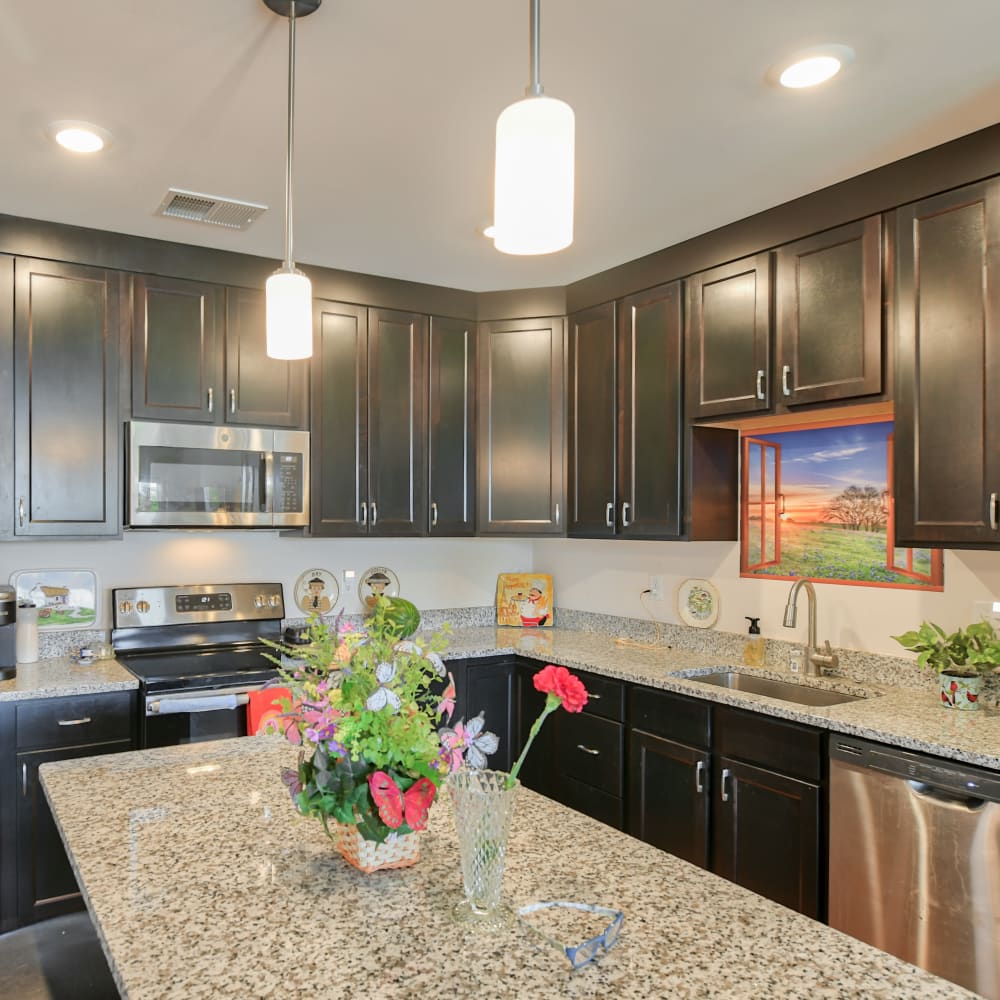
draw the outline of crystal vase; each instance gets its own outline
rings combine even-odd
[[[447,789],[453,806],[460,853],[465,898],[454,907],[453,914],[459,921],[473,923],[485,929],[495,929],[505,926],[513,920],[512,910],[500,901],[510,823],[519,782],[509,789],[505,787],[509,775],[505,772],[489,770],[463,769],[448,776]]]

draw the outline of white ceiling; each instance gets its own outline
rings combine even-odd
[[[561,285],[1000,120],[1000,3],[985,0],[543,0],[541,77],[547,93],[570,102],[577,115],[576,240],[562,253],[540,258],[505,258],[478,231],[491,220],[493,135],[498,111],[522,95],[528,74],[528,0],[328,0],[298,26],[295,258],[308,263],[476,290]],[[280,258],[282,251],[287,23],[255,0],[4,0],[0,32],[1,101],[0,212]],[[244,234],[152,216],[169,186],[266,203],[271,209]],[[856,63],[840,78],[812,92],[784,92],[763,80],[769,66],[798,49],[825,41],[847,44],[857,51]],[[44,136],[50,120],[87,119],[112,131],[116,142],[106,154],[86,159],[61,151]]]

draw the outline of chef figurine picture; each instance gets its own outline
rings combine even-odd
[[[533,628],[546,626],[551,627],[553,623],[553,595],[551,575],[535,573],[508,573],[498,575],[496,607],[498,625]]]
[[[546,595],[546,586],[544,581],[540,579],[534,579],[530,581],[527,599],[520,603],[519,612],[521,624],[526,627],[535,627],[544,625],[548,618],[550,612]]]

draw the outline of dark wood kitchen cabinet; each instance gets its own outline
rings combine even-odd
[[[514,658],[505,655],[446,661],[447,668],[454,676],[457,690],[455,706],[450,723],[442,721],[441,725],[453,725],[460,720],[468,721],[483,712],[485,721],[484,730],[495,734],[499,740],[498,751],[489,757],[489,768],[509,771],[514,761],[515,737],[515,696],[517,664]]]
[[[633,687],[630,692],[629,769],[628,773],[629,833],[811,917],[823,917],[822,876],[824,868],[822,829],[822,801],[825,753],[822,733],[814,728],[652,689]]]
[[[315,305],[317,349],[312,368],[312,532],[317,535],[424,535],[427,531],[426,414],[426,358],[427,318],[421,315],[317,301]]]
[[[480,534],[557,535],[564,533],[564,367],[565,321],[564,317],[527,320],[493,321],[480,324],[478,339],[479,366],[478,445],[478,529]]]
[[[13,394],[13,532],[15,536],[108,536],[120,533],[121,424],[119,414],[119,365],[125,281],[122,273],[79,265],[18,258],[14,261]]]
[[[768,410],[771,400],[769,372],[771,365],[771,255],[765,252],[693,275],[685,280],[687,302],[685,344],[687,415],[695,419]]]
[[[0,713],[0,758],[3,762],[0,777],[0,799],[4,804],[0,815],[0,928],[6,930],[84,907],[80,893],[39,779],[38,768],[48,762],[131,750],[136,748],[136,693],[127,691],[23,701],[4,704]]]
[[[990,180],[900,208],[896,214],[896,259],[895,312],[897,324],[893,466],[896,546],[989,547],[1000,545],[1000,180]]]
[[[0,255],[0,419],[6,427],[14,429],[14,380],[13,369],[14,351],[13,347],[14,258],[10,256]],[[14,462],[14,435],[10,433],[0,434],[0,470],[6,470],[0,473],[0,538],[12,535],[15,513],[13,472]]]
[[[255,289],[231,288],[171,278],[136,275],[133,284],[132,413],[135,418],[191,422],[296,428],[306,426],[308,362],[278,360],[267,357],[264,293]]]
[[[881,216],[875,216],[780,247],[775,254],[775,286],[777,341],[775,376],[777,401],[786,405],[829,402],[879,394],[883,387],[882,276],[881,257]]]
[[[461,320],[431,317],[429,331],[428,372],[428,462],[429,534],[433,536],[466,536],[475,534],[476,467],[475,416],[476,333],[474,324]]]

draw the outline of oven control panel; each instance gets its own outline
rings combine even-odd
[[[280,619],[284,617],[283,589],[281,583],[238,583],[238,584],[121,588],[112,591],[114,629],[215,622]]]

